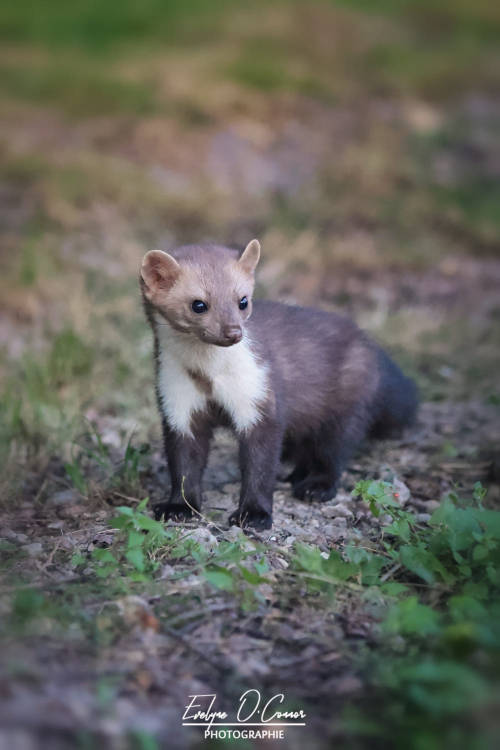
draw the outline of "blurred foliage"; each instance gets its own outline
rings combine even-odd
[[[176,0],[110,0],[104,4],[95,0],[77,0],[71,4],[60,0],[52,0],[42,3],[37,0],[28,0],[27,2],[2,4],[0,15],[0,35],[5,41],[34,43],[51,48],[55,46],[70,46],[84,50],[91,54],[107,51],[126,42],[149,44],[156,42],[176,42],[185,40],[184,34],[193,42],[198,38],[205,35],[213,22],[223,10],[231,5],[230,0],[190,0],[189,4]]]

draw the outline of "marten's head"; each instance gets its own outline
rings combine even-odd
[[[203,342],[227,347],[239,342],[243,335],[243,327],[252,310],[252,297],[254,286],[254,272],[260,256],[260,244],[254,238],[241,254],[231,249],[219,246],[185,246],[168,253],[154,249],[144,256],[141,269],[141,286],[145,298],[166,320],[175,330],[195,335]]]

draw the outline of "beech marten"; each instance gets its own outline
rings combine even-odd
[[[182,246],[168,253],[156,249],[145,254],[141,269],[141,285],[146,314],[153,331],[156,368],[156,392],[162,421],[165,450],[171,478],[170,498],[155,508],[156,517],[183,517],[202,507],[201,483],[214,427],[231,427],[238,437],[241,472],[241,490],[238,509],[230,516],[230,522],[266,530],[272,526],[273,491],[280,457],[294,465],[290,478],[296,498],[324,501],[334,498],[340,477],[359,442],[369,435],[387,436],[411,423],[418,407],[415,384],[403,374],[393,361],[350,320],[337,314],[269,301],[253,301],[254,274],[260,255],[260,243],[253,239],[242,252],[216,245]]]

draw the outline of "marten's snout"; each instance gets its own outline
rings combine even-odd
[[[228,342],[228,345],[237,344],[242,338],[242,330],[241,326],[234,325],[224,327],[222,332],[224,340]]]

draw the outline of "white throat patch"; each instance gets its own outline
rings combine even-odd
[[[239,343],[227,348],[204,343],[194,337],[176,331],[157,313],[156,318],[159,347],[158,386],[161,406],[168,422],[172,428],[185,435],[191,436],[191,418],[194,413],[205,409],[209,399],[226,410],[238,432],[243,432],[258,422],[262,416],[259,407],[265,399],[268,391],[268,375],[266,366],[258,362],[246,337]],[[199,389],[187,370],[200,374],[209,380],[212,388],[212,393],[209,397]]]

